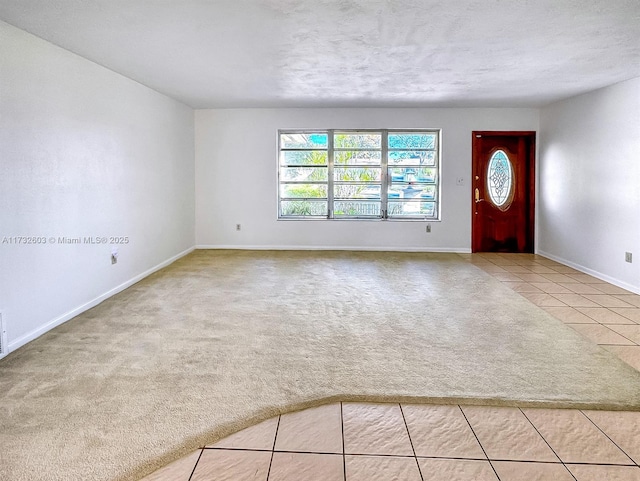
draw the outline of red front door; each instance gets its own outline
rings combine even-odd
[[[535,163],[535,132],[473,132],[472,143],[473,148],[472,169],[472,252],[533,252],[534,229]]]

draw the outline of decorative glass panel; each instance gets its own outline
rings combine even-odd
[[[513,172],[512,165],[505,152],[501,150],[497,150],[492,156],[489,162],[487,170],[487,186],[490,199],[493,204],[502,210],[506,210],[510,205],[513,195]]]

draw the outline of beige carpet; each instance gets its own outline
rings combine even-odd
[[[640,374],[604,350],[591,343],[479,269],[453,254],[198,251],[0,360],[0,480],[134,480],[204,444],[278,413],[331,400],[387,400],[613,408],[640,409]]]

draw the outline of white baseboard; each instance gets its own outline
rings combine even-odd
[[[621,288],[640,295],[640,287],[632,285],[591,269],[546,252],[538,250],[537,254],[555,261],[594,277]]]
[[[394,252],[452,253],[471,253],[471,248],[426,247],[366,246],[325,246],[271,245],[196,245],[196,249],[203,250],[207,249],[218,250],[281,250],[302,251],[306,250],[313,251],[371,251]]]
[[[112,289],[82,305],[77,307],[54,319],[40,327],[7,344],[8,350],[7,354],[35,339],[61,324],[97,305],[109,298],[152,274],[157,271],[171,264],[182,257],[194,251],[196,247],[192,247],[170,258]]]

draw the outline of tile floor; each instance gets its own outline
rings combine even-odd
[[[640,481],[640,412],[622,412],[445,405],[335,403],[275,417],[203,448],[146,477],[144,481],[408,481],[482,481],[486,480],[515,481]],[[640,296],[539,256],[511,254],[472,254],[462,256],[588,338],[608,349],[640,371]]]
[[[543,257],[527,254],[512,254],[482,253],[461,256],[493,276],[526,298],[583,335],[616,355],[636,369],[640,371],[640,296],[569,267]]]
[[[537,480],[570,481],[640,481],[640,412],[618,412],[446,405],[335,403],[275,417],[199,450],[145,478],[145,481],[329,481],[533,481]]]

